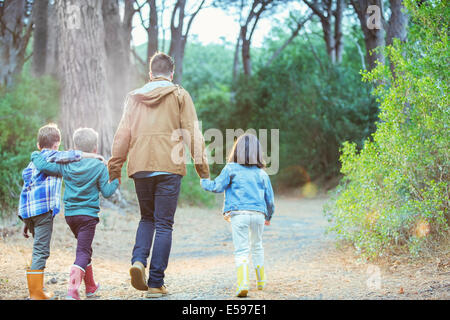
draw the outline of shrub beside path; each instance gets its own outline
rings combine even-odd
[[[322,213],[322,208],[327,198],[301,199],[277,197],[276,210],[271,226],[265,228],[264,241],[268,285],[265,291],[256,291],[255,274],[250,267],[250,289],[248,299],[269,299],[273,300],[294,299],[450,299],[450,254],[448,246],[443,251],[424,258],[413,260],[405,256],[396,256],[369,262],[362,262],[350,247],[337,248],[333,237],[324,233],[327,223]],[[170,295],[161,299],[241,299],[234,297],[235,274],[230,224],[223,220],[219,208],[207,209],[180,207],[176,212],[171,256],[165,279]],[[128,271],[139,215],[137,207],[132,207],[125,212],[118,212],[112,209],[103,209],[93,245],[93,262],[95,279],[102,285],[97,299],[146,299],[145,294],[132,288]],[[0,229],[0,299],[26,299],[27,293],[25,271],[31,257],[32,239],[24,239],[21,234],[21,225]],[[69,268],[74,259],[76,242],[60,213],[55,219],[51,250],[46,269],[46,287],[54,292],[58,299],[64,299],[69,275]]]

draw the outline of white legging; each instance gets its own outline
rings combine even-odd
[[[263,235],[265,217],[264,214],[258,212],[240,211],[234,211],[231,215],[231,222],[233,243],[235,249],[234,253],[236,266],[238,267],[245,262],[249,263],[249,253],[251,247],[251,256],[254,267],[260,266],[264,266],[264,249],[262,243],[262,233]],[[250,235],[250,242],[249,239],[249,233]]]

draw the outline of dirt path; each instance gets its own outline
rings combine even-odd
[[[450,256],[432,257],[413,262],[401,257],[387,261],[367,263],[359,260],[350,248],[336,249],[332,237],[323,234],[327,223],[322,214],[322,207],[327,199],[307,199],[277,198],[276,211],[271,226],[265,228],[264,241],[268,285],[266,291],[256,291],[254,272],[250,272],[251,286],[248,299],[450,299]],[[219,208],[212,210],[193,208],[179,208],[176,213],[171,256],[165,280],[171,294],[163,299],[234,299],[235,275],[230,225],[222,219]],[[135,209],[120,213],[110,209],[103,209],[94,242],[93,266],[96,278],[101,284],[100,299],[145,299],[144,294],[132,288],[128,272],[139,212]],[[0,235],[0,299],[25,299],[27,295],[25,271],[31,257],[32,239],[23,239],[18,226]],[[47,287],[54,292],[59,299],[63,299],[66,292],[69,268],[74,259],[75,242],[61,214],[55,220],[50,257],[47,263],[46,274]]]

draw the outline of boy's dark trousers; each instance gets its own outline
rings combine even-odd
[[[96,226],[99,221],[99,218],[94,217],[86,215],[76,215],[74,216],[66,216],[65,219],[70,228],[74,235],[77,240],[76,257],[74,264],[80,267],[85,271],[87,266],[91,261],[92,253],[92,245],[93,239],[95,235],[95,230]]]
[[[34,237],[34,242],[33,246],[31,270],[42,270],[46,267],[46,262],[50,254],[50,243],[52,234],[53,226],[53,215],[51,210],[50,212],[24,219],[23,220],[26,225],[28,229]]]
[[[154,288],[161,287],[164,283],[164,272],[167,268],[171,248],[172,238],[172,229],[180,188],[182,176],[174,174],[165,174],[146,178],[134,179],[136,191],[140,207],[141,217],[137,231],[135,245],[133,250],[131,263],[138,261],[147,267],[147,261],[153,243],[153,248],[149,271],[148,286]]]

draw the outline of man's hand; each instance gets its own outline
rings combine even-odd
[[[25,238],[29,238],[28,232],[28,228],[26,224],[24,224],[23,228],[22,233]]]
[[[270,220],[265,220],[265,224],[264,222],[265,226],[270,226]]]

